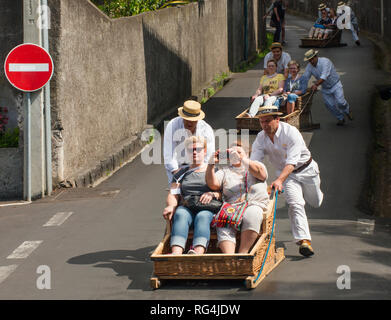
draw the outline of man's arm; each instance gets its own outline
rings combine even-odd
[[[290,164],[289,164],[285,166],[280,175],[276,180],[272,182],[271,186],[273,187],[280,192],[282,192],[283,188],[283,184],[284,182],[293,171],[294,170],[294,166]]]

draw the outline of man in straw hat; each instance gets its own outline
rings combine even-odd
[[[290,55],[286,52],[284,52],[281,43],[277,42],[273,42],[270,47],[271,51],[267,54],[266,55],[264,59],[264,75],[266,75],[267,64],[270,59],[274,59],[277,63],[277,73],[285,74],[284,75],[286,79],[288,76],[288,63],[292,60]]]
[[[329,9],[326,4],[322,3],[320,5],[319,3],[318,10],[318,17],[321,18],[322,18],[322,10],[326,10],[327,14],[328,15],[330,11],[330,7]]]
[[[337,7],[337,14],[342,16],[343,12],[348,12],[350,16],[350,20],[349,21],[345,21],[347,25],[346,27],[351,30],[353,38],[357,46],[360,46],[360,43],[358,35],[359,31],[358,21],[356,16],[355,14],[349,5],[343,1],[339,1]]]
[[[338,74],[332,62],[328,58],[322,57],[318,57],[318,51],[311,49],[306,52],[305,55],[304,61],[309,61],[303,76],[309,79],[313,75],[317,81],[313,85],[311,89],[315,91],[322,84],[322,93],[325,104],[327,108],[338,120],[337,125],[341,126],[345,124],[345,120],[344,115],[346,115],[349,120],[353,120],[353,115],[350,107],[344,96],[343,87]]]
[[[184,143],[185,139],[193,135],[196,136],[203,136],[207,142],[207,154],[205,158],[206,162],[215,151],[215,139],[213,130],[210,125],[204,121],[205,114],[201,109],[201,105],[199,102],[192,100],[186,100],[182,107],[178,108],[178,116],[171,120],[167,125],[165,129],[164,136],[163,152],[164,156],[164,163],[166,170],[169,184],[171,183],[173,175],[183,164],[187,163],[189,159],[186,158]]]
[[[276,169],[277,179],[272,182],[272,186],[280,192],[284,189],[293,236],[297,244],[300,245],[299,252],[304,256],[310,256],[315,254],[311,244],[311,236],[305,209],[306,200],[312,207],[319,207],[323,200],[323,194],[320,188],[320,178],[318,164],[313,160],[301,134],[297,128],[284,122],[280,122],[279,116],[283,114],[279,112],[276,106],[260,108],[259,120],[263,131],[259,132],[252,146],[252,153],[250,159],[262,162],[266,154]]]

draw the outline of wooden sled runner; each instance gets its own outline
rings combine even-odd
[[[302,38],[301,41],[301,45],[299,45],[299,47],[304,48],[314,48],[314,47],[318,48],[339,47],[345,46],[348,44],[344,43],[341,43],[342,30],[338,29],[331,33],[329,38],[327,39],[322,39]]]
[[[255,288],[285,257],[283,248],[276,249],[274,228],[273,223],[276,203],[274,194],[272,194],[268,208],[263,213],[263,219],[260,233],[254,245],[247,254],[222,254],[217,247],[217,238],[216,231],[212,230],[207,253],[198,255],[194,254],[173,255],[169,255],[170,249],[170,225],[168,222],[165,236],[151,255],[151,259],[153,262],[154,270],[150,281],[152,289],[158,289],[162,284],[162,280],[173,279],[241,279],[245,280],[245,286],[249,289]],[[189,233],[187,244],[184,252],[187,252],[192,241],[192,234]],[[239,247],[240,243],[240,234],[238,231],[237,238],[237,250]],[[262,267],[262,273],[259,273]]]
[[[280,120],[288,123],[294,126],[301,131],[307,131],[320,128],[320,123],[314,123],[312,119],[311,109],[313,96],[316,93],[307,88],[307,92],[303,95],[298,97],[295,106],[295,111],[287,115],[281,116]],[[246,117],[246,113],[248,112],[248,108],[236,117],[236,126],[237,130],[248,129],[252,132],[258,132],[262,130],[258,117],[256,116],[252,118],[250,117]],[[286,114],[286,110],[285,106],[281,106],[280,111]]]

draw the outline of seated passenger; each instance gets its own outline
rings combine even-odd
[[[321,11],[323,10],[327,10],[325,11],[329,14],[330,9],[329,6],[328,8],[326,4],[322,3],[320,5],[319,3],[318,10],[318,17],[321,18],[322,16]]]
[[[167,221],[173,219],[170,243],[172,254],[182,254],[186,246],[187,239],[190,226],[194,225],[193,249],[190,249],[188,253],[195,254],[203,254],[208,246],[210,238],[210,226],[214,213],[208,210],[192,211],[185,206],[185,200],[192,196],[200,196],[200,201],[204,204],[210,203],[213,198],[222,198],[220,194],[209,189],[205,181],[205,174],[207,166],[204,162],[207,146],[207,142],[205,138],[200,136],[191,136],[185,140],[186,152],[192,160],[190,166],[181,169],[174,174],[170,190],[167,197],[167,205],[163,212],[163,216]]]
[[[336,11],[332,8],[330,8],[329,17],[331,22],[330,23],[325,25],[326,28],[324,34],[324,39],[325,39],[329,38],[332,33],[337,29],[337,22],[338,16],[337,18]]]
[[[298,96],[305,94],[307,89],[308,83],[308,79],[299,74],[300,68],[300,64],[294,60],[293,60],[288,63],[289,75],[286,81],[285,80],[284,92],[287,96],[286,109],[286,113],[289,114],[293,112],[295,108],[295,104]]]
[[[326,10],[324,8],[321,12],[321,18],[318,18],[315,23],[314,26],[311,27],[309,34],[309,38],[322,39],[325,29],[326,29],[325,25],[329,25],[331,22],[330,18],[329,18]]]
[[[282,94],[284,86],[285,79],[284,75],[280,74],[276,72],[277,68],[277,64],[274,59],[270,59],[267,63],[266,75],[261,76],[260,85],[256,92],[252,97],[252,103],[250,107],[247,115],[253,117],[258,113],[259,107],[264,106],[269,106],[274,105],[279,106],[279,101],[278,96]]]
[[[240,242],[239,253],[248,253],[258,236],[263,216],[263,212],[267,207],[269,203],[269,199],[266,180],[268,176],[266,167],[260,162],[250,160],[240,141],[236,141],[228,150],[229,154],[229,166],[225,167],[215,172],[215,163],[219,163],[219,156],[220,150],[215,153],[213,163],[208,164],[206,175],[206,180],[209,187],[213,190],[222,192],[223,200],[231,204],[236,203],[243,203],[247,198],[248,205],[244,211],[240,231]],[[222,252],[228,254],[235,253],[237,231],[231,227],[221,227],[217,226],[218,245]]]

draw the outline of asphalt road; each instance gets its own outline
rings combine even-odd
[[[53,196],[27,205],[0,207],[0,299],[133,299],[158,300],[209,299],[391,299],[391,220],[376,218],[364,214],[357,209],[361,190],[365,187],[366,159],[370,136],[370,94],[375,84],[380,84],[386,75],[376,69],[373,59],[374,50],[370,41],[362,37],[362,47],[355,47],[349,32],[345,31],[342,39],[349,46],[338,48],[320,49],[320,55],[331,59],[340,73],[347,99],[353,108],[355,120],[342,127],[336,127],[336,121],[325,108],[319,93],[313,100],[313,119],[321,124],[320,129],[304,135],[314,158],[318,162],[321,172],[322,186],[325,196],[323,206],[317,210],[306,206],[316,254],[310,258],[301,257],[292,239],[286,207],[282,198],[278,204],[276,237],[278,246],[285,248],[286,259],[254,290],[249,291],[244,288],[242,281],[172,281],[154,292],[149,284],[153,266],[149,256],[163,236],[165,224],[161,214],[164,206],[167,181],[163,165],[145,165],[139,156],[94,189],[79,189],[56,192]],[[245,73],[233,75],[231,81],[203,106],[207,116],[206,120],[216,129],[236,128],[234,117],[243,110],[258,84],[263,63]],[[310,28],[310,21],[288,16],[286,50],[301,63],[306,49],[299,48],[299,39]],[[351,273],[350,289],[338,290],[337,279],[342,275],[336,271],[341,266],[348,266]],[[58,219],[53,222],[52,217],[57,214]],[[270,176],[274,174],[269,164]]]

